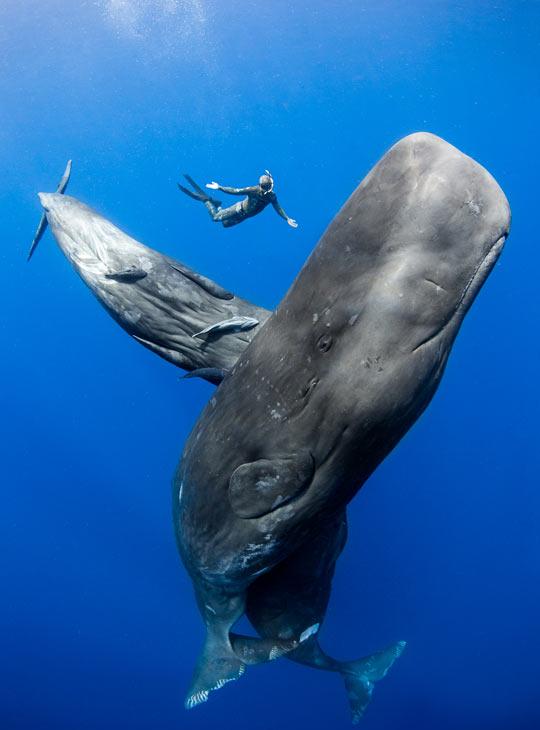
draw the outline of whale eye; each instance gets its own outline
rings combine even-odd
[[[299,396],[304,399],[311,397],[312,392],[317,385],[319,381],[319,379],[313,376],[308,383],[304,386],[300,388],[299,392]]]
[[[320,352],[324,353],[328,351],[331,347],[333,343],[333,339],[330,334],[326,333],[321,336],[317,342],[317,346]]]

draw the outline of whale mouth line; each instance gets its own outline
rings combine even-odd
[[[490,270],[492,265],[498,257],[506,239],[508,234],[506,233],[497,238],[488,251],[478,264],[466,285],[456,305],[436,332],[428,336],[412,349],[412,354],[427,345],[438,337],[447,329],[458,314],[467,306],[470,299],[469,295],[475,283],[485,275],[486,269]]]

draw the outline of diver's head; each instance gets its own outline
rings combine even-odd
[[[272,176],[266,171],[264,175],[259,178],[259,185],[263,192],[267,193],[272,191],[274,183]]]

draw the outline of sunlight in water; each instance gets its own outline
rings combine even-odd
[[[147,39],[150,34],[154,39],[157,34],[165,44],[163,50],[167,51],[167,40],[171,41],[175,38],[202,34],[207,21],[207,17],[202,0],[102,0],[101,7],[106,20],[118,34],[134,39]]]

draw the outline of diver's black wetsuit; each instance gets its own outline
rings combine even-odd
[[[185,176],[196,192],[192,192],[179,184],[180,189],[189,196],[204,203],[213,220],[220,223],[225,227],[230,227],[236,225],[246,219],[255,216],[271,203],[278,214],[291,225],[296,226],[296,222],[289,218],[279,203],[277,197],[272,189],[265,191],[261,185],[239,188],[229,187],[218,185],[214,188],[228,194],[235,195],[245,195],[244,199],[226,208],[221,208],[221,202],[212,198],[186,174]]]
[[[235,195],[245,195],[246,197],[242,200],[229,207],[223,208],[211,200],[205,201],[205,206],[209,212],[213,220],[217,222],[221,222],[224,227],[228,227],[236,225],[244,220],[257,214],[263,210],[267,205],[271,204],[279,215],[287,221],[288,217],[278,202],[277,197],[273,191],[264,192],[259,185],[243,188],[239,188],[220,186],[218,189],[228,194]]]

